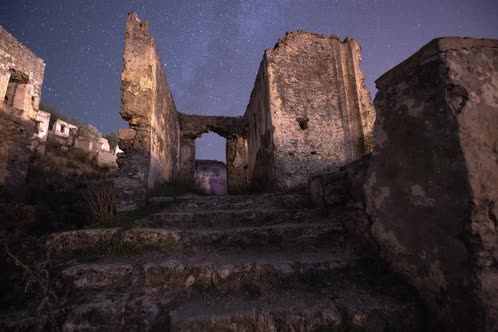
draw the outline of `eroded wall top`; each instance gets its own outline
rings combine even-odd
[[[126,29],[121,91],[121,115],[129,124],[129,128],[120,130],[119,135],[120,140],[119,145],[124,152],[118,159],[119,169],[119,175],[114,182],[119,191],[119,210],[132,209],[139,205],[144,203],[146,193],[159,184],[170,181],[174,178],[177,172],[179,159],[179,130],[176,107],[169,87],[163,65],[148,27],[148,22],[142,22],[135,13],[129,13]]]

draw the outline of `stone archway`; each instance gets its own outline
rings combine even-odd
[[[215,133],[226,139],[227,191],[230,194],[247,191],[248,186],[247,171],[247,146],[246,123],[243,117],[204,116],[198,115],[189,115],[178,113],[178,117],[180,129],[180,151],[179,174],[180,177],[193,179],[195,175],[195,139],[210,131]]]

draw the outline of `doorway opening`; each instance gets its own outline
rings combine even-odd
[[[15,106],[14,102],[16,98],[20,98],[24,97],[25,91],[24,87],[28,84],[29,79],[28,75],[16,70],[12,70],[7,87],[6,93],[4,97],[4,101],[6,105],[11,106]]]
[[[198,189],[203,193],[213,195],[225,195],[227,191],[226,152],[226,139],[212,132],[209,132],[196,139],[195,156],[195,179]]]

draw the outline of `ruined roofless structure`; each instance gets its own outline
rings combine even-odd
[[[50,114],[39,110],[40,98],[45,69],[45,62],[38,57],[1,26],[0,27],[0,189],[9,192],[18,192],[25,184],[30,157],[34,151],[43,152],[49,129]]]
[[[193,179],[195,167],[195,139],[210,130],[226,138],[227,183],[228,193],[239,193],[251,190],[284,191],[305,186],[311,174],[334,169],[360,157],[370,150],[375,114],[368,91],[364,88],[364,77],[360,70],[360,45],[355,40],[346,38],[342,43],[338,38],[298,31],[286,34],[274,48],[265,51],[245,115],[237,117],[188,115],[177,111],[153,37],[149,34],[148,23],[140,21],[135,12],[128,15],[126,29],[121,94],[121,115],[129,124],[129,128],[119,130],[120,146],[124,152],[118,159],[119,175],[115,180],[119,203],[118,209],[122,211],[134,209],[144,204],[147,192],[159,185],[180,178]]]

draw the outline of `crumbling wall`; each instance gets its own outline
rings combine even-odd
[[[179,160],[179,131],[176,108],[167,81],[162,62],[156,49],[154,41],[148,30],[148,22],[141,22],[134,12],[128,15],[126,30],[121,92],[121,116],[129,122],[129,128],[119,130],[119,136],[120,140],[119,145],[124,152],[118,156],[119,174],[114,183],[118,193],[118,209],[122,211],[133,209],[144,203],[146,193],[160,183],[172,180],[177,173]]]
[[[0,107],[5,111],[11,112],[20,111],[20,115],[26,119],[36,120],[37,114],[39,107],[42,86],[45,68],[45,63],[26,47],[19,42],[9,33],[4,28],[0,26]]]
[[[226,139],[226,149],[227,189],[229,193],[238,193],[247,190],[247,145],[246,132],[247,124],[245,118],[241,117],[210,116],[194,115],[190,115],[178,113],[181,134],[180,172],[181,176],[187,178],[193,178],[195,166],[195,139],[199,137],[204,133],[211,131],[218,134]]]
[[[223,195],[227,193],[227,171],[226,164],[220,161],[210,160],[195,160],[195,182],[197,187],[201,192],[206,194]]]
[[[375,131],[375,149],[371,159],[365,185],[368,212],[373,222],[370,232],[388,263],[418,289],[421,297],[432,311],[441,330],[456,331],[498,331],[498,257],[497,253],[498,187],[498,40],[459,38],[443,38],[432,41],[411,57],[377,80],[378,91],[375,102],[378,114]]]
[[[359,67],[361,47],[355,40],[346,38],[342,43],[335,35],[331,37],[300,31],[286,34],[273,49],[266,50],[246,113],[249,124],[248,144],[249,156],[249,175],[253,186],[267,183],[274,189],[285,190],[305,185],[310,175],[333,169],[360,157],[370,150],[372,130],[375,114],[368,91],[364,88],[364,78]]]

